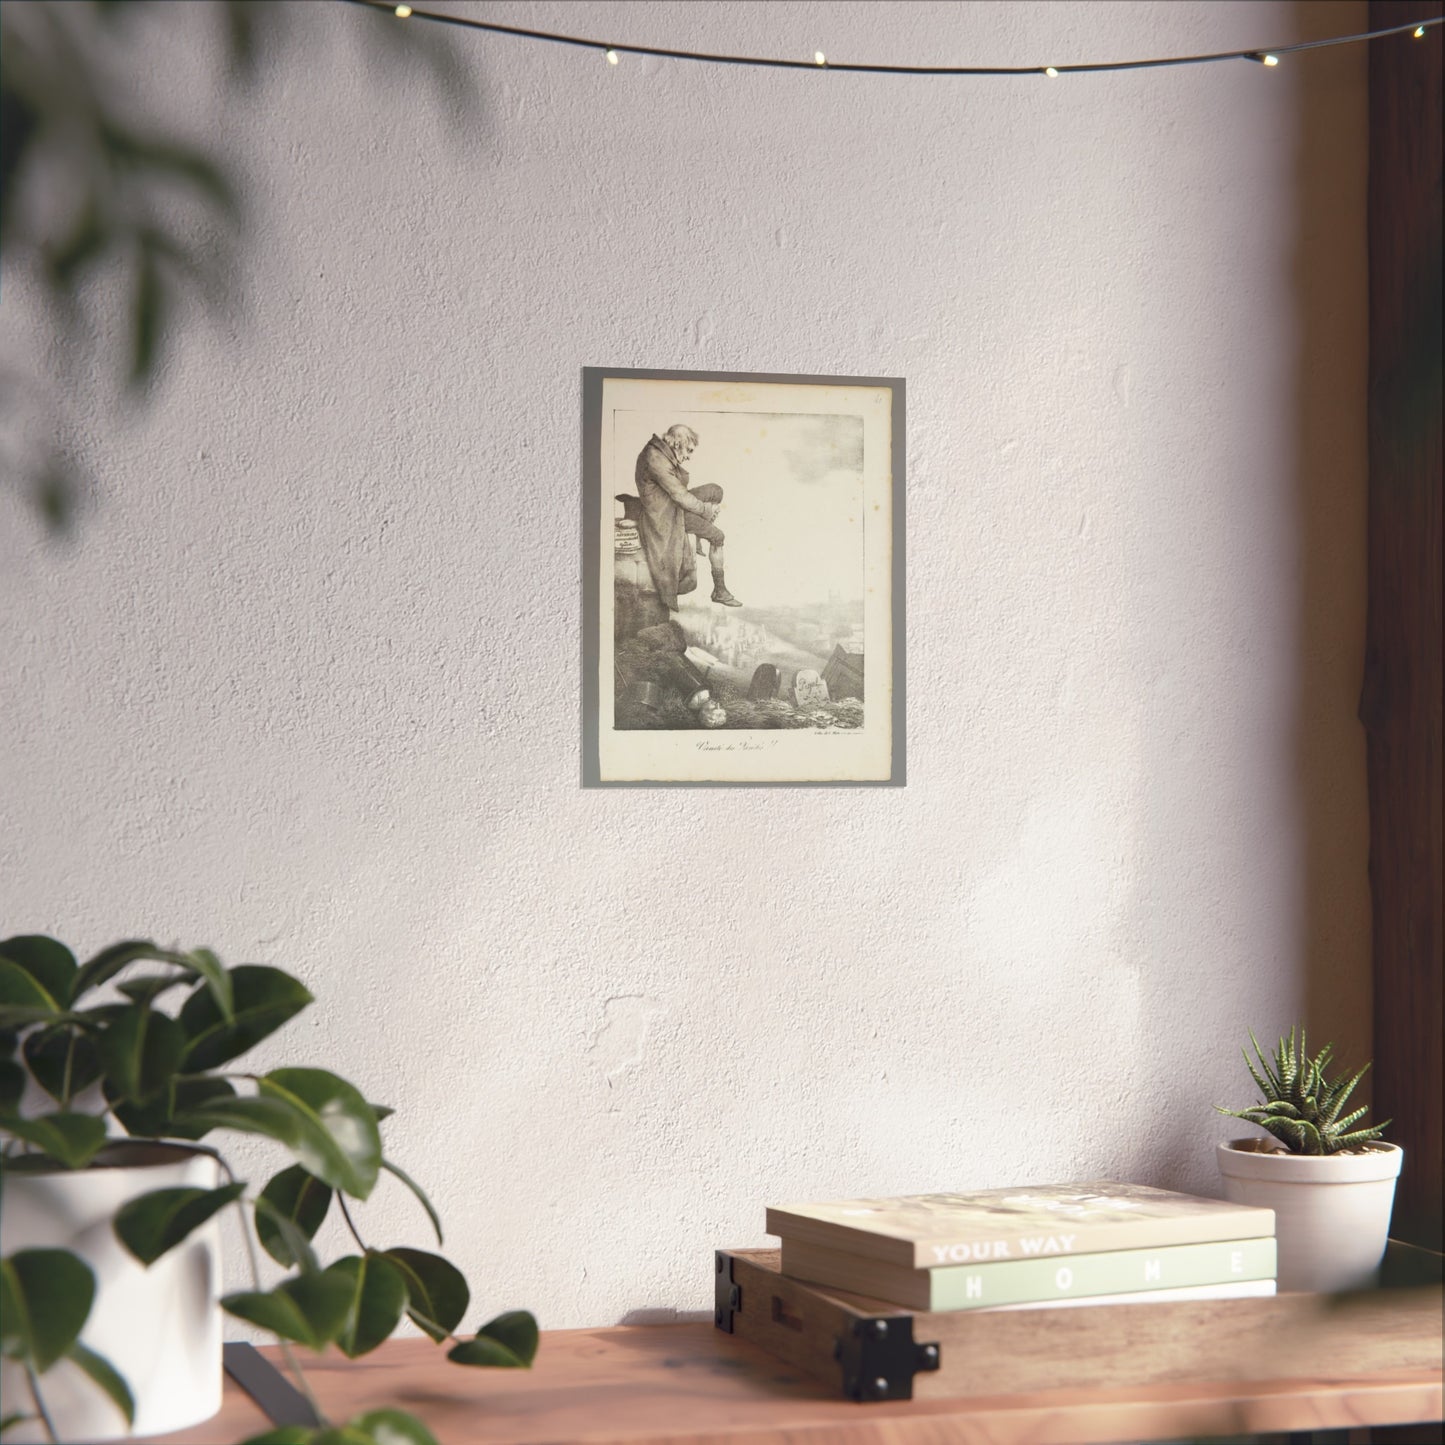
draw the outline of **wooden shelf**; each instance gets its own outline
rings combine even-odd
[[[321,1407],[338,1420],[384,1404],[410,1410],[426,1421],[442,1445],[521,1445],[525,1442],[576,1442],[581,1445],[941,1445],[1084,1445],[1088,1442],[1187,1438],[1334,1429],[1437,1420],[1443,1416],[1441,1368],[1376,1369],[1367,1374],[1342,1374],[1240,1382],[1177,1382],[1125,1389],[1074,1389],[851,1405],[803,1372],[707,1323],[546,1332],[531,1372],[472,1370],[451,1365],[429,1340],[394,1340],[358,1362],[329,1354],[306,1367]],[[268,1423],[248,1397],[229,1381],[221,1415],[192,1430],[162,1437],[170,1445],[222,1445],[262,1431]],[[261,1351],[279,1365],[275,1350]]]

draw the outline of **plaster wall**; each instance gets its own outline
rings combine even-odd
[[[0,495],[0,932],[52,931],[85,952],[136,933],[298,972],[320,1001],[255,1058],[331,1067],[394,1108],[389,1152],[433,1193],[480,1312],[530,1306],[552,1328],[706,1308],[713,1246],[760,1244],[768,1201],[1116,1176],[1216,1193],[1212,1145],[1232,1131],[1210,1106],[1245,1099],[1245,1030],[1271,1038],[1303,1012],[1353,1060],[1369,1050],[1369,950],[1364,753],[1354,713],[1364,637],[1364,52],[1060,79],[913,79],[700,68],[447,32],[476,102],[389,63],[361,32],[389,21],[342,6],[299,5],[253,91],[229,88],[202,6],[150,23],[137,83],[158,119],[214,144],[247,185],[249,228],[228,320],[189,316],[148,409],[88,376],[53,399],[92,491],[70,540],[51,539],[17,490]],[[578,780],[580,369],[584,364],[902,376],[908,383],[908,783],[905,789],[581,791]],[[625,42],[889,62],[1058,63],[1220,50],[1365,29],[1363,4],[451,4],[454,11]],[[0,323],[10,364],[43,371],[56,349],[36,301],[8,277]],[[383,1184],[360,1217],[378,1243],[427,1243],[410,1196]],[[728,583],[747,597],[746,539],[733,539]],[[259,1184],[274,1156],[236,1151]],[[97,293],[118,332],[126,299]]]

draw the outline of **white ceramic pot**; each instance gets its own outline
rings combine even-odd
[[[205,1422],[220,1409],[222,1390],[219,1223],[214,1217],[147,1269],[123,1248],[110,1226],[115,1213],[129,1199],[156,1189],[187,1186],[217,1188],[219,1167],[213,1157],[179,1145],[124,1141],[106,1147],[91,1166],[75,1172],[58,1167],[35,1173],[6,1168],[0,1208],[0,1254],[27,1248],[67,1248],[86,1260],[96,1275],[96,1296],[80,1341],[104,1356],[126,1380],[136,1404],[133,1434],[149,1436]],[[123,1416],[103,1391],[67,1360],[60,1360],[40,1378],[41,1394],[62,1441],[109,1441],[129,1435]],[[20,1364],[6,1360],[0,1367],[0,1395],[8,1410],[30,1409],[28,1388]],[[6,1432],[6,1444],[46,1440],[38,1420]]]
[[[1384,1254],[1403,1151],[1396,1145],[1374,1140],[1360,1153],[1312,1156],[1275,1152],[1272,1139],[1248,1138],[1218,1144],[1217,1155],[1226,1198],[1234,1202],[1269,1208],[1276,1213],[1279,1290],[1332,1292],[1366,1286]]]

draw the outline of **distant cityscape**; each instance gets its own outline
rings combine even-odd
[[[705,612],[688,609],[688,630],[698,644],[731,668],[747,671],[764,662],[821,668],[839,645],[849,654],[862,654],[864,649],[862,603],[835,602],[800,607],[746,608],[738,615],[710,606]]]

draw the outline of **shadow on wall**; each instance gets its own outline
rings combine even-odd
[[[471,131],[476,114],[475,90],[448,34],[441,27],[399,26],[385,14],[328,6],[315,30],[311,14],[245,0],[219,0],[211,6],[178,7],[149,0],[110,5],[39,0],[0,9],[0,249],[6,260],[5,284],[37,298],[44,328],[62,344],[32,348],[26,363],[0,365],[0,484],[25,492],[52,535],[62,533],[83,509],[90,480],[72,461],[74,415],[55,409],[56,395],[71,395],[83,405],[106,406],[112,379],[124,389],[113,423],[143,407],[162,372],[190,301],[215,316],[235,320],[240,310],[237,260],[244,249],[248,217],[241,157],[194,143],[154,122],[162,73],[148,54],[163,23],[178,36],[175,54],[235,90],[255,86],[293,51],[315,53],[314,41],[343,33],[407,84],[418,67],[438,98],[448,97]],[[41,351],[60,360],[31,375]]]

